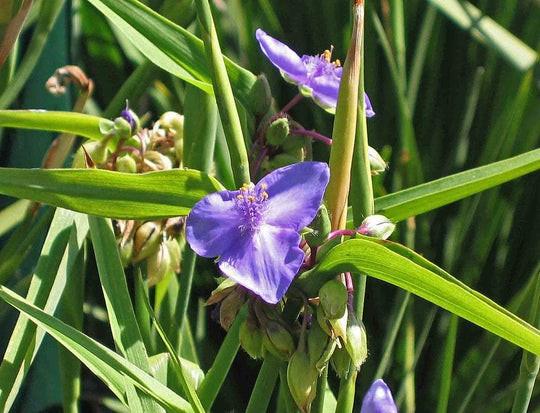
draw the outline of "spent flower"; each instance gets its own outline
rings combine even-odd
[[[267,175],[257,184],[247,184],[235,191],[226,190],[210,194],[201,200],[193,208],[186,222],[186,238],[192,249],[199,255],[205,257],[219,257],[218,266],[225,275],[259,296],[265,301],[272,304],[277,303],[284,295],[303,262],[305,254],[299,246],[301,238],[298,232],[309,224],[314,218],[321,203],[324,192],[329,179],[329,167],[323,162],[303,162],[278,169]]]
[[[311,97],[317,104],[330,113],[334,113],[336,107],[342,73],[342,68],[338,60],[331,62],[331,51],[327,50],[321,54],[314,56],[306,55],[300,56],[285,44],[267,34],[261,29],[257,29],[256,37],[263,52],[275,67],[279,69],[281,74],[286,81],[297,85],[300,91],[304,96]],[[366,116],[371,117],[375,115],[369,97],[365,93]]]

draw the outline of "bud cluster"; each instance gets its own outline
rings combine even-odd
[[[182,166],[183,150],[184,116],[175,112],[165,112],[151,129],[141,128],[141,119],[127,106],[114,121],[103,121],[100,125],[100,129],[104,136],[103,140],[84,143],[74,156],[73,168],[86,168],[91,167],[127,173],[141,173],[160,170],[166,170]],[[171,218],[166,220],[148,221],[119,220],[114,222],[120,256],[124,267],[142,262],[146,265],[148,285],[153,287],[171,271],[180,272],[181,253],[183,241],[181,237],[185,218]]]

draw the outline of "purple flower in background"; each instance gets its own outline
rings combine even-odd
[[[225,275],[259,296],[268,303],[276,303],[283,297],[302,264],[304,259],[304,252],[298,247],[301,239],[298,231],[310,224],[316,214],[329,179],[329,167],[323,162],[303,162],[275,170],[266,176],[257,184],[246,184],[238,190],[232,191],[226,190],[210,194],[198,202],[191,211],[186,224],[186,235],[188,243],[197,254],[204,257],[220,256],[218,266]]]
[[[274,66],[278,68],[286,81],[298,85],[300,91],[304,96],[311,97],[317,104],[330,113],[334,113],[336,107],[342,71],[339,61],[331,62],[331,51],[327,51],[317,56],[304,55],[301,57],[283,43],[268,35],[262,29],[257,29],[256,37],[263,52]],[[365,93],[366,116],[371,117],[375,115],[369,97]]]
[[[373,383],[364,397],[360,413],[397,413],[398,411],[389,388],[382,379],[378,379]]]

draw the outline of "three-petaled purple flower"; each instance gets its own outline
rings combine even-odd
[[[218,266],[225,275],[259,296],[268,303],[276,303],[283,297],[304,261],[304,253],[299,246],[301,238],[298,232],[313,220],[321,203],[324,192],[329,179],[329,167],[323,162],[303,162],[275,170],[266,176],[257,184],[246,184],[238,190],[233,191],[227,190],[210,194],[195,204],[188,217],[186,225],[186,238],[192,249],[199,255],[205,257],[213,257],[220,256]]]
[[[364,397],[360,413],[397,413],[398,411],[389,388],[382,379],[377,379],[373,383]]]
[[[286,81],[298,85],[300,91],[304,96],[311,97],[317,104],[330,113],[335,112],[342,73],[342,68],[338,62],[331,62],[331,51],[326,51],[320,55],[314,56],[305,55],[301,57],[285,44],[268,35],[262,29],[257,29],[256,37],[263,52],[274,66],[278,68]],[[371,117],[375,115],[368,95],[364,94],[366,109],[366,116]]]

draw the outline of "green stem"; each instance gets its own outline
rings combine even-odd
[[[436,412],[439,413],[444,413],[447,411],[450,392],[452,371],[453,369],[454,357],[456,340],[459,318],[455,315],[451,315],[445,346],[443,353],[444,356],[441,374],[441,380],[438,398],[438,402]]]
[[[193,279],[195,270],[196,254],[186,245],[183,258],[182,267],[182,275],[179,292],[175,309],[175,319],[178,325],[177,328],[181,337],[182,331],[187,312]]]
[[[327,384],[328,371],[328,367],[323,370],[323,371],[319,377],[317,384],[316,396],[312,404],[311,409],[311,413],[322,413],[325,411],[324,407],[324,403]]]
[[[213,404],[217,396],[235,358],[240,345],[239,340],[239,330],[240,326],[247,315],[247,310],[244,306],[232,324],[226,336],[210,369],[199,387],[198,392],[200,400],[205,410],[209,411]],[[276,376],[278,370],[276,367]]]
[[[348,413],[352,412],[354,404],[355,392],[355,383],[357,375],[357,371],[355,369],[351,369],[352,371],[350,372],[348,377],[340,382],[339,395],[337,400],[336,413]]]
[[[246,413],[257,413],[266,411],[275,386],[282,361],[270,354],[267,354],[259,373],[246,410]]]
[[[238,113],[236,106],[232,89],[226,70],[211,12],[208,0],[196,0],[198,16],[202,32],[202,36],[209,63],[212,69],[212,80],[216,99],[231,158],[231,162],[235,179],[235,182],[239,188],[243,183],[250,183],[248,156]]]

